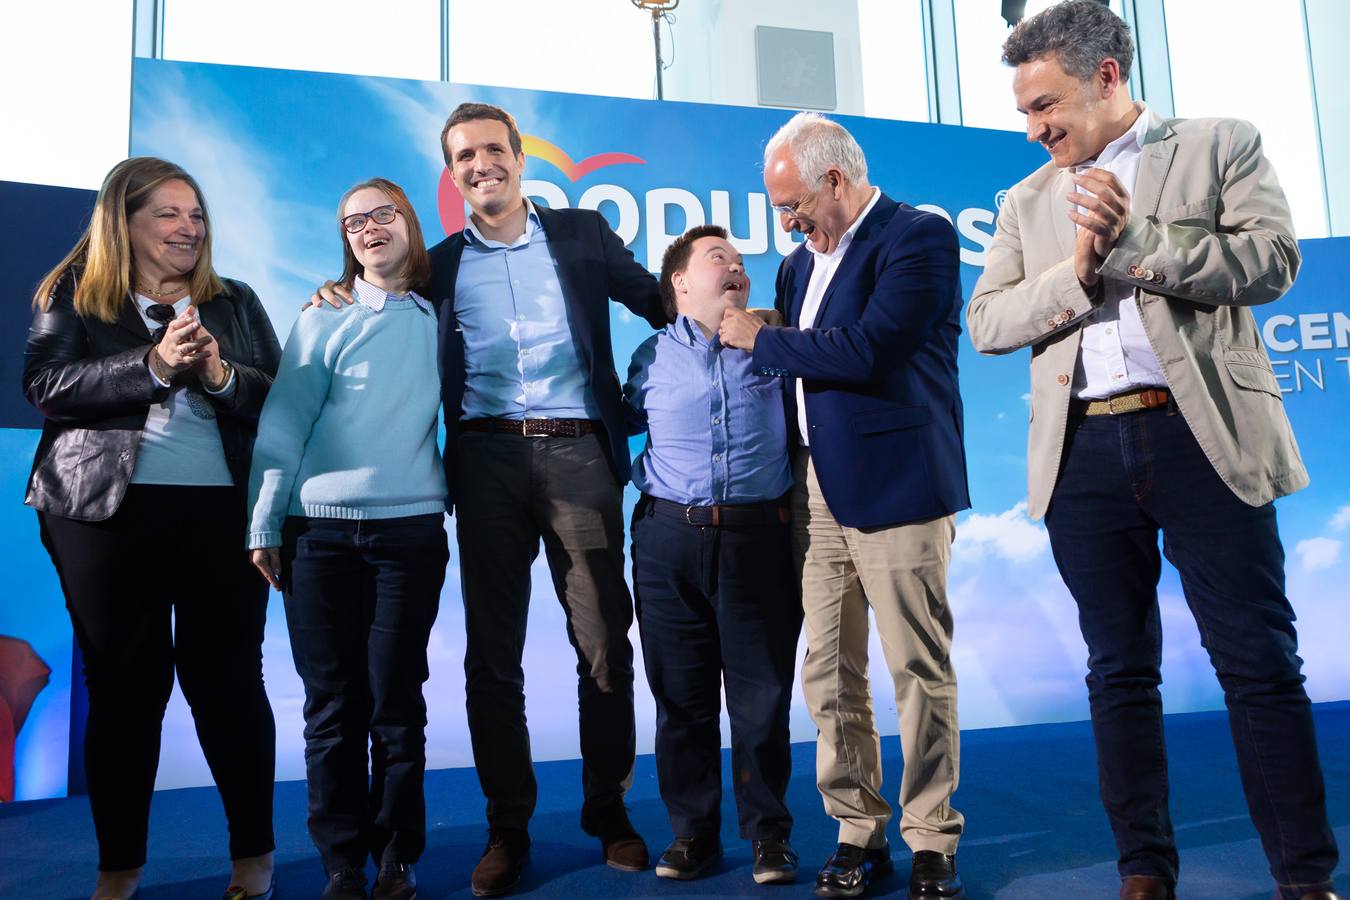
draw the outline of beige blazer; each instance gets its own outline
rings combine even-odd
[[[1127,226],[1099,271],[1102,275],[1132,284],[1146,333],[1182,415],[1218,474],[1240,499],[1255,507],[1304,487],[1309,482],[1250,306],[1277,300],[1291,285],[1301,260],[1288,206],[1273,169],[1262,153],[1259,132],[1248,122],[1229,119],[1161,119],[1151,113]],[[1059,473],[1082,321],[1096,310],[1073,271],[1075,226],[1068,218],[1066,196],[1075,189],[1067,171],[1048,163],[1010,190],[998,216],[995,237],[966,314],[972,342],[982,354],[1003,354],[1031,346],[1031,420],[1028,444],[1029,514],[1037,519],[1045,514]]]

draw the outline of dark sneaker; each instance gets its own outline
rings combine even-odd
[[[415,870],[411,864],[383,863],[379,869],[371,895],[371,900],[415,900],[417,895]]]
[[[888,845],[873,850],[846,843],[840,843],[836,850],[818,874],[814,891],[817,896],[828,897],[855,897],[861,895],[873,879],[889,874],[893,869]]]
[[[611,867],[622,871],[635,872],[644,870],[649,864],[649,851],[644,841],[631,824],[624,806],[620,802],[593,810],[583,810],[582,827],[585,832],[599,839],[606,864]]]
[[[797,874],[798,856],[784,840],[757,840],[752,842],[752,847],[754,859],[753,878],[757,884],[777,884],[794,882]]]
[[[913,855],[912,871],[909,881],[910,898],[961,898],[965,896],[961,879],[956,870],[955,855],[944,854],[934,851],[916,851]]]
[[[690,880],[700,877],[722,857],[722,848],[717,837],[694,837],[692,838],[678,838],[667,847],[656,864],[655,873],[658,877],[679,880]]]
[[[364,873],[356,869],[348,868],[331,874],[321,896],[323,900],[366,900],[367,896],[365,889],[366,877]]]
[[[530,838],[526,831],[519,829],[490,829],[488,843],[480,860],[471,875],[471,886],[474,896],[496,896],[507,893],[517,882],[529,859]]]

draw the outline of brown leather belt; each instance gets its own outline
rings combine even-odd
[[[518,419],[496,418],[475,418],[460,421],[458,426],[460,431],[509,434],[527,437],[563,437],[572,438],[584,436],[600,430],[603,426],[601,422],[585,419],[538,418]]]
[[[1165,388],[1142,388],[1097,400],[1084,400],[1076,399],[1072,401],[1071,409],[1078,414],[1089,416],[1123,414],[1154,409],[1167,406],[1171,396]]]
[[[727,527],[784,524],[790,522],[790,509],[784,499],[748,504],[724,505],[685,505],[649,496],[645,496],[658,514],[696,526]]]

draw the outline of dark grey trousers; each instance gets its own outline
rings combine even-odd
[[[627,636],[633,617],[632,600],[624,578],[622,496],[597,434],[570,438],[470,432],[459,435],[454,494],[466,629],[466,705],[476,768],[487,803],[487,817],[491,828],[526,828],[535,806],[537,790],[525,717],[522,659],[531,589],[530,569],[542,541],[557,595],[566,615],[568,637],[576,652],[584,798],[582,824],[605,808],[620,802],[631,781],[635,750],[632,649]]]

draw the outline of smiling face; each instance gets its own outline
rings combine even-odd
[[[732,307],[744,309],[748,303],[750,280],[744,269],[742,256],[727,239],[708,236],[699,238],[691,245],[688,262],[683,270],[674,272],[671,277],[677,311],[706,324],[720,321],[723,309]]]
[[[1118,123],[1121,111],[1116,92],[1120,85],[1118,65],[1114,59],[1103,60],[1101,69],[1085,82],[1064,71],[1056,54],[1051,53],[1017,66],[1014,74],[1013,88],[1018,110],[1027,116],[1027,140],[1042,144],[1058,168],[1074,166],[1095,158],[1108,143],[1119,135]]]
[[[366,281],[394,292],[401,292],[403,286],[397,283],[403,276],[410,247],[405,212],[401,210],[389,224],[383,225],[368,217],[364,228],[357,233],[345,232],[346,239],[357,260],[364,269],[363,277]],[[341,212],[343,217],[359,213],[367,213],[380,207],[397,205],[393,199],[381,189],[367,187],[354,192],[347,200]]]
[[[477,215],[490,219],[513,211],[522,204],[521,177],[525,162],[524,154],[513,155],[511,148],[509,131],[505,123],[492,119],[474,119],[455,125],[446,135],[447,158],[451,161],[450,175],[455,185]]]
[[[180,282],[190,277],[200,257],[207,232],[204,213],[195,190],[185,182],[177,179],[164,182],[152,191],[144,205],[127,218],[134,268],[138,279],[148,287],[160,287],[166,282]]]
[[[852,218],[844,201],[845,192],[841,174],[835,169],[828,169],[815,185],[806,184],[788,146],[784,145],[772,155],[765,169],[764,182],[771,204],[776,207],[792,207],[793,214],[779,212],[780,224],[784,231],[802,233],[813,248],[822,253],[833,252],[852,223]]]

